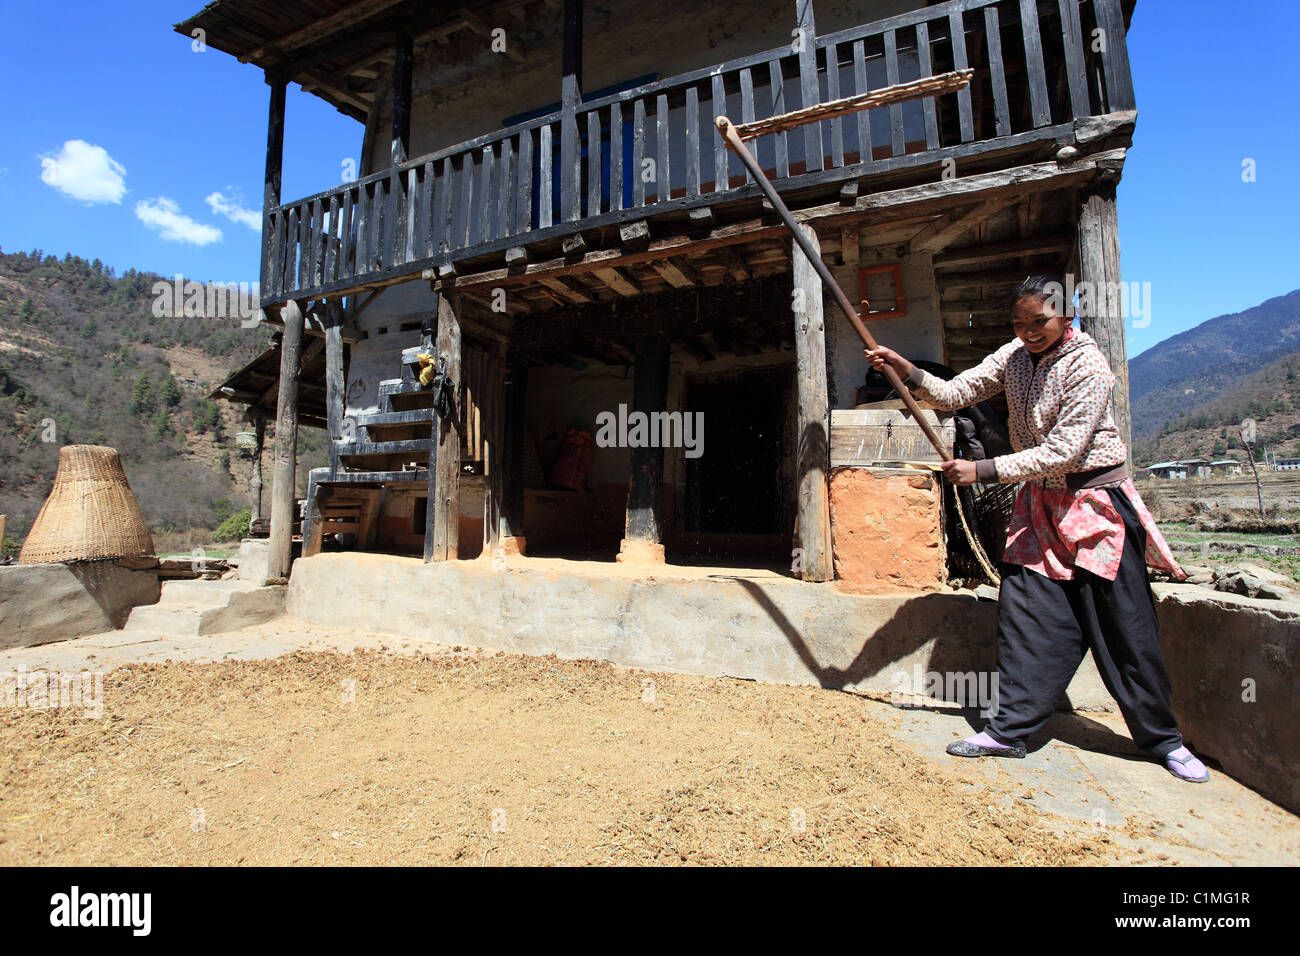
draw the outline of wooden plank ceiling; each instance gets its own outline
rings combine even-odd
[[[517,62],[525,52],[519,40],[545,11],[558,11],[563,0],[470,0],[449,4],[414,3],[407,0],[227,0],[217,0],[174,27],[175,31],[193,39],[199,29],[206,45],[266,69],[287,68],[291,79],[348,115],[362,120],[375,100],[388,94],[386,74],[391,64],[398,26],[411,31],[417,44],[432,48],[438,61],[469,62],[486,48],[483,38],[496,26],[505,26],[515,40],[507,51]]]

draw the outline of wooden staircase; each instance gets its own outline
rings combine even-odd
[[[311,470],[303,525],[303,557],[319,553],[325,534],[346,533],[356,534],[356,546],[363,551],[374,548],[377,539],[379,513],[387,490],[396,485],[424,484],[433,496],[434,465],[437,451],[437,418],[434,390],[422,387],[415,375],[419,365],[412,364],[413,354],[424,349],[409,349],[403,354],[402,377],[379,383],[379,411],[351,417],[356,432],[351,437],[331,442],[329,467]]]

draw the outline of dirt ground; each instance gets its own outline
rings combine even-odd
[[[871,714],[882,704],[825,690],[629,671],[601,663],[451,651],[410,656],[300,652],[275,660],[131,664],[106,675],[101,720],[70,710],[0,710],[0,865],[19,864],[862,864],[1102,864],[1124,861],[1129,853],[1102,828],[1049,827],[1008,792],[964,775],[950,757],[917,754],[891,738]]]

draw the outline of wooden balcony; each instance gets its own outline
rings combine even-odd
[[[873,182],[910,171],[988,168],[1027,146],[1067,140],[1077,120],[1135,108],[1126,44],[1124,0],[952,0],[939,5],[786,46],[594,99],[419,157],[316,195],[270,207],[263,225],[261,304],[274,308],[292,299],[331,298],[402,282],[449,263],[474,271],[501,267],[508,250],[555,246],[574,235],[641,219],[653,221],[698,208],[757,204],[759,193],[715,131],[712,120],[723,113],[743,123],[891,84],[970,67],[976,74],[969,89],[758,138],[752,148],[782,194],[815,198],[858,180]]]

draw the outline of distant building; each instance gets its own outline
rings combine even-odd
[[[1231,459],[1224,459],[1210,462],[1211,473],[1217,475],[1241,475],[1243,472],[1243,466],[1239,461]]]
[[[1174,479],[1185,479],[1191,477],[1208,477],[1211,472],[1211,464],[1206,459],[1200,458],[1155,463],[1139,470],[1143,474],[1150,477]]]
[[[1300,470],[1300,458],[1278,458],[1274,460],[1274,470]]]

